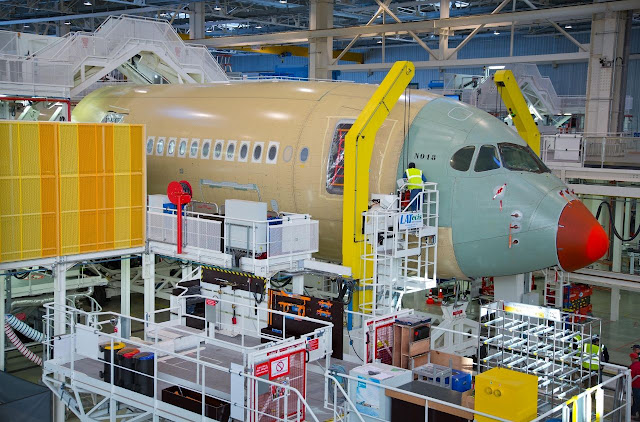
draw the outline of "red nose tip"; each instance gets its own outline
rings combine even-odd
[[[570,272],[584,267],[600,259],[607,251],[609,247],[609,238],[599,223],[585,206],[579,200],[574,200],[565,206],[559,219],[557,237],[557,249],[559,264],[566,271]]]

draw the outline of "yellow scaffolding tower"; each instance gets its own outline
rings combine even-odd
[[[494,75],[494,80],[498,91],[513,120],[519,135],[523,138],[535,153],[540,157],[540,133],[536,124],[530,113],[529,108],[524,98],[514,75],[511,70],[498,70]]]
[[[353,278],[361,280],[366,279],[372,268],[365,268],[362,257],[366,252],[363,231],[363,213],[367,211],[369,200],[369,170],[376,134],[383,123],[414,76],[415,70],[413,63],[406,61],[400,61],[395,63],[366,105],[345,137],[344,169],[343,223],[342,244],[343,265],[351,267]],[[359,294],[354,296],[353,310],[359,307],[364,311],[368,311],[362,305],[372,303],[371,290],[361,284]]]

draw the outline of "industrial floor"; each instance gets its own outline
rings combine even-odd
[[[610,362],[622,365],[628,365],[630,348],[633,344],[640,344],[640,311],[637,306],[640,302],[640,293],[630,292],[625,292],[621,295],[620,308],[620,320],[613,322],[609,321],[610,293],[608,289],[595,288],[592,300],[595,316],[602,318],[603,322],[603,343],[609,348]],[[7,353],[7,371],[21,378],[38,383],[41,376],[41,369],[24,358],[16,351]],[[405,307],[412,307],[417,310],[434,314],[442,314],[438,305],[425,305],[425,296],[423,292],[405,296],[403,303]],[[141,294],[132,294],[131,301],[132,315],[140,318],[143,314],[143,299]],[[121,301],[117,297],[110,300],[104,307],[105,311],[119,311]],[[474,318],[478,311],[478,306],[474,302],[469,309],[469,317]],[[156,309],[164,308],[169,305],[167,301],[156,299]],[[132,335],[141,334],[143,326],[134,324],[132,328]],[[308,388],[308,391],[320,391],[319,384],[313,388]],[[311,401],[321,402],[318,394],[318,397],[309,397]],[[31,348],[35,353],[40,353],[40,347]],[[315,377],[310,376],[310,385],[316,382]],[[69,414],[69,420],[76,420],[73,414]]]

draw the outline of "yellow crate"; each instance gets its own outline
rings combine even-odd
[[[538,383],[538,376],[531,375],[503,368],[494,368],[475,377],[475,410],[498,417],[516,422],[525,422],[535,419],[537,415]],[[488,422],[493,420],[480,416],[476,416],[476,421]]]
[[[145,224],[146,165],[144,150],[144,126],[120,124],[81,124],[54,122],[6,122],[0,122],[0,190],[2,197],[0,204],[0,262],[6,262],[142,246],[144,242]]]

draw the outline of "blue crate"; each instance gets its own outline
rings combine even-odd
[[[451,386],[452,390],[460,392],[464,392],[470,390],[472,383],[472,378],[470,373],[453,370],[452,380],[452,384]]]

